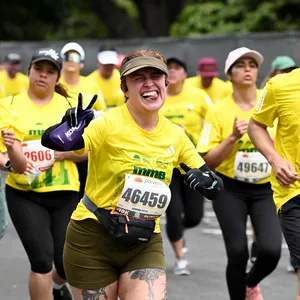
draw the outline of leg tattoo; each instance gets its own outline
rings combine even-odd
[[[148,295],[149,300],[151,300],[155,299],[155,296],[153,290],[153,284],[154,280],[157,280],[160,276],[165,275],[165,271],[160,269],[142,269],[131,272],[128,273],[131,273],[130,279],[138,279],[142,281],[146,281],[149,290]],[[165,289],[163,298],[162,300],[166,299],[166,289]]]
[[[100,297],[103,296],[104,296],[104,299],[107,300],[108,298],[107,294],[105,290],[105,288],[99,288],[101,289],[96,289],[82,290],[82,296],[83,300],[100,300]]]
[[[166,283],[164,289],[163,294],[163,298],[160,300],[167,300],[167,286]]]

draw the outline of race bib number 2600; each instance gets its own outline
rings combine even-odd
[[[169,187],[165,183],[161,181],[156,179],[138,175],[126,174],[125,184],[121,194],[121,196],[115,209],[119,213],[129,215],[127,216],[143,219],[155,219],[161,216],[166,210],[170,202],[171,198],[171,193]]]

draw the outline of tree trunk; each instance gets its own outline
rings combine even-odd
[[[169,31],[170,27],[173,22],[178,16],[184,7],[188,0],[134,0],[139,11],[140,15],[140,21],[141,25],[144,30],[146,36],[150,37],[163,36],[169,36]]]
[[[111,36],[115,38],[132,38],[145,36],[142,30],[138,30],[134,25],[131,19],[127,16],[125,12],[118,8],[112,0],[91,0],[92,7],[101,20],[107,27],[111,33]]]

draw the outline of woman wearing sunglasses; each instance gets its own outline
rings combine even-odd
[[[77,100],[79,92],[83,94],[84,104],[88,104],[95,94],[99,95],[94,105],[92,109],[99,110],[105,110],[106,108],[105,102],[100,89],[94,84],[94,82],[80,74],[84,66],[85,52],[81,46],[78,43],[72,42],[66,44],[61,50],[61,56],[63,63],[63,67],[60,82],[65,88],[70,96],[71,97]]]

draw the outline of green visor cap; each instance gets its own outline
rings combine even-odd
[[[167,66],[164,62],[154,57],[142,56],[130,60],[123,65],[120,70],[120,74],[121,78],[130,74],[140,69],[148,67],[156,68],[156,69],[160,70],[167,75],[168,75],[168,71]]]
[[[295,68],[297,67],[296,63],[291,57],[287,56],[277,56],[273,61],[271,67],[271,71],[279,70],[283,70],[291,68]]]

